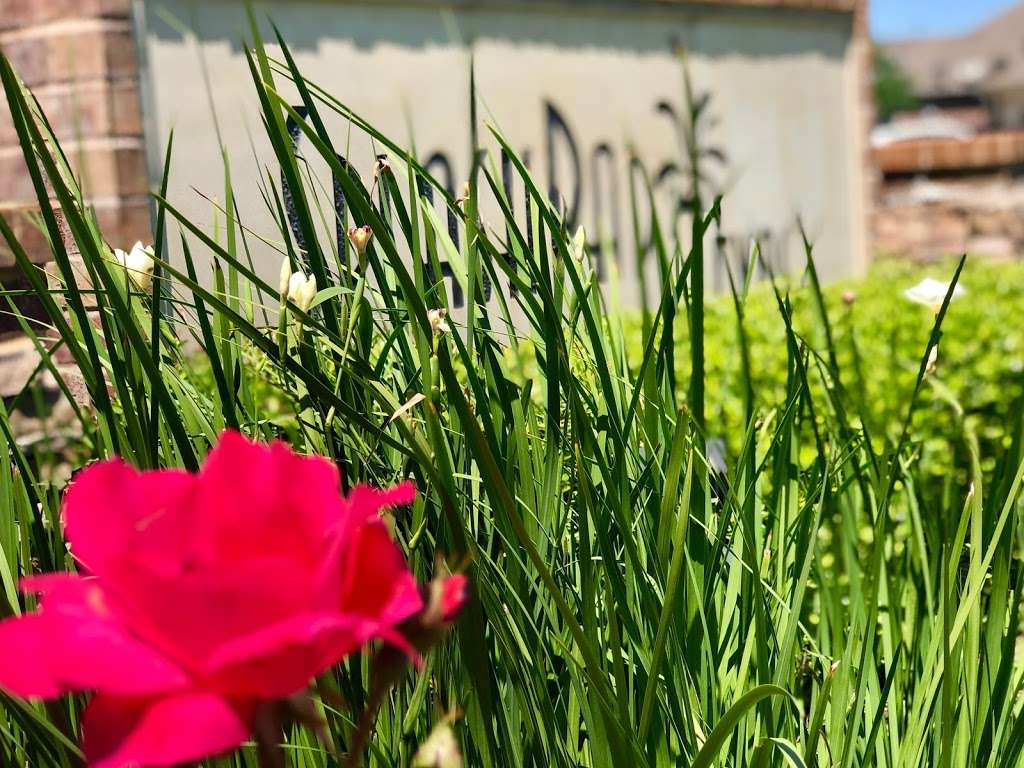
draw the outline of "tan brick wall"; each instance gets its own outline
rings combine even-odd
[[[874,218],[874,239],[880,254],[925,261],[964,254],[992,258],[1019,259],[1024,252],[1024,181],[1009,172],[996,173],[986,172],[982,174],[926,179],[890,180],[883,186],[879,205]]]
[[[0,0],[0,30],[33,26],[57,20],[72,18],[116,18],[123,19],[129,17],[131,4],[130,0]]]
[[[925,138],[902,141],[876,148],[874,152],[876,162],[886,174],[923,174],[946,171],[964,172],[970,170],[997,170],[1008,167],[1015,167],[1024,163],[1024,130],[989,131],[966,139],[948,138]]]
[[[112,244],[123,245],[151,237],[147,194],[148,184],[140,102],[137,49],[133,36],[130,0],[0,0],[0,47],[41,104],[90,202],[94,205],[105,234]],[[0,209],[21,235],[33,258],[41,262],[49,260],[45,240],[24,215],[35,206],[35,194],[23,163],[20,147],[5,103],[0,103]],[[0,242],[0,268],[10,264],[10,256]]]

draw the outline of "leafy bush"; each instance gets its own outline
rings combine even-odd
[[[696,247],[686,250],[669,231],[654,243],[663,292],[638,334],[606,306],[586,254],[513,152],[506,153],[530,200],[530,229],[507,213],[501,242],[477,220],[481,195],[504,199],[498,163],[476,165],[465,201],[454,201],[403,149],[299,74],[283,45],[283,61],[268,60],[254,24],[250,63],[264,124],[296,208],[303,248],[268,190],[289,272],[314,276],[316,295],[269,283],[248,267],[249,233],[228,189],[223,227],[211,235],[192,222],[161,191],[152,283],[144,292],[112,255],[36,107],[1,56],[0,76],[33,179],[62,285],[50,291],[2,218],[0,229],[77,366],[91,402],[78,410],[82,447],[91,459],[120,454],[141,467],[197,467],[225,426],[262,438],[286,437],[297,450],[331,457],[346,485],[415,479],[417,503],[389,521],[417,579],[464,570],[475,594],[451,640],[441,645],[385,699],[367,750],[358,743],[356,722],[367,714],[372,652],[354,657],[316,682],[317,710],[348,761],[407,766],[431,732],[449,748],[454,709],[465,713],[454,729],[470,766],[764,765],[1017,765],[1024,749],[1023,668],[1015,662],[1021,611],[1021,383],[1013,368],[974,346],[968,328],[989,329],[988,347],[1001,345],[995,307],[972,270],[966,298],[932,316],[905,307],[892,281],[869,282],[850,309],[822,316],[815,284],[776,305],[764,290],[704,305],[702,236],[717,210],[691,209]],[[15,586],[20,575],[73,567],[59,523],[59,485],[45,481],[0,417],[0,605],[12,615],[35,607]],[[0,757],[8,765],[74,766],[83,700],[38,705],[5,698],[0,716]],[[344,226],[371,227],[374,238],[363,253],[318,224],[319,200],[301,172],[284,123],[290,115],[345,191]],[[390,155],[370,189],[341,164],[320,116],[329,111],[372,137]],[[305,768],[339,764],[310,731],[288,724],[280,734],[291,762]],[[440,315],[451,306],[438,264],[448,256],[468,301],[464,318]],[[460,246],[439,226],[427,188],[456,221]],[[973,434],[998,422],[1003,413],[1003,438],[986,439],[984,472]],[[273,83],[295,84],[309,116],[299,116]],[[215,764],[252,767],[259,758],[251,745]],[[185,265],[168,261],[165,239],[184,243]],[[203,350],[204,364],[194,368],[178,331]],[[195,280],[195,261],[214,263],[212,285]],[[932,488],[944,450],[950,467],[939,494]],[[938,421],[936,414],[957,412],[960,391],[970,418]],[[72,254],[79,253],[92,289],[77,282]],[[943,331],[938,377],[926,364]],[[41,339],[46,367],[71,391]],[[726,435],[731,451],[713,450],[707,435]],[[951,367],[961,379],[937,389]],[[922,394],[942,390],[947,406]],[[496,294],[485,302],[485,278]]]
[[[896,112],[915,109],[919,103],[913,91],[913,85],[901,67],[889,54],[879,47],[875,47],[873,54],[873,79],[875,103],[880,118],[885,121]]]
[[[1015,400],[1024,374],[1024,332],[1019,308],[1024,300],[1024,262],[1003,263],[979,259],[968,259],[961,282],[966,294],[951,305],[939,349],[935,374],[929,378],[914,417],[912,442],[921,453],[919,470],[940,487],[958,468],[964,483],[961,433],[966,425],[979,439],[983,470],[990,472],[1013,437]],[[932,312],[908,301],[903,292],[927,274],[946,279],[956,270],[954,261],[926,267],[899,261],[876,262],[866,279],[830,285],[823,293],[831,323],[832,342],[847,408],[876,433],[895,439],[901,429],[905,403],[914,388],[922,349],[932,328]],[[745,377],[739,358],[736,317],[731,297],[711,299],[705,306],[707,329],[707,392],[709,433],[725,440],[735,455],[743,441]],[[786,327],[770,280],[751,287],[744,309],[752,385],[762,409],[784,405],[787,368]],[[794,330],[814,350],[829,348],[815,295],[805,279],[777,286],[790,300]],[[677,326],[676,372],[681,381],[689,377],[688,329]],[[638,316],[629,324],[629,352],[634,368],[642,353],[641,320]]]

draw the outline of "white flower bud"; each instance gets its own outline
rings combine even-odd
[[[373,236],[372,228],[368,226],[357,227],[353,226],[348,231],[348,238],[356,250],[359,256],[364,256],[369,243]]]
[[[304,312],[308,311],[317,291],[316,281],[314,275],[306,276],[300,270],[290,275],[287,288],[287,298]]]
[[[575,260],[580,263],[584,262],[586,254],[586,234],[583,226],[580,226],[577,230],[571,244],[572,255]]]
[[[428,311],[428,320],[433,334],[437,336],[450,331],[450,328],[446,321],[447,310],[443,308],[438,309],[433,309]]]
[[[422,744],[414,756],[410,768],[460,768],[464,765],[457,739],[447,718],[434,728],[427,740]]]
[[[114,249],[114,258],[120,266],[127,270],[128,277],[137,288],[142,291],[148,291],[152,284],[155,261],[155,252],[151,246],[145,246],[138,240],[132,248],[130,252],[126,252],[121,249]]]
[[[317,286],[315,276],[309,275],[306,280],[300,291],[298,304],[303,311],[309,311],[317,293]]]
[[[936,369],[938,360],[938,345],[931,347],[926,364],[926,369],[925,371],[926,375],[930,375],[934,373]]]
[[[279,294],[283,297],[288,295],[291,275],[291,267],[289,258],[285,257],[282,262],[280,271],[279,286]]]

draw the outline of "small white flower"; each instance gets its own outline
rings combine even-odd
[[[571,244],[572,255],[578,263],[584,263],[586,256],[586,233],[582,225],[577,230]]]
[[[411,764],[412,768],[460,768],[464,765],[457,739],[451,727],[450,718],[447,718],[434,728],[427,740],[422,744],[414,756]]]
[[[311,275],[307,276],[300,271],[291,274],[289,279],[287,289],[287,298],[295,304],[298,308],[304,312],[308,311],[317,292],[317,288],[315,276]]]
[[[288,294],[291,275],[291,266],[289,258],[285,257],[282,262],[280,271],[279,286],[279,293],[282,297],[286,297]]]
[[[936,345],[931,347],[926,364],[925,371],[926,375],[932,375],[936,369],[938,361],[938,345]]]
[[[373,231],[370,226],[365,225],[361,227],[351,226],[347,233],[350,242],[356,250],[357,260],[360,271],[365,273],[366,265],[366,253],[370,242],[373,236]]]
[[[303,311],[308,311],[312,305],[317,293],[317,284],[314,276],[310,275],[307,279],[300,296],[300,305]]]
[[[926,277],[916,285],[908,289],[904,293],[905,297],[911,301],[927,306],[934,312],[938,312],[949,289],[949,283]],[[959,284],[954,288],[951,300],[957,299],[967,291]]]
[[[148,291],[152,284],[153,272],[155,265],[155,252],[151,246],[143,246],[142,241],[137,241],[129,252],[119,249],[114,249],[114,258],[121,267],[127,270],[128,276],[138,289],[142,291]]]
[[[360,257],[365,256],[367,248],[373,236],[373,231],[370,226],[366,225],[361,227],[351,226],[347,233],[349,240],[355,248]]]
[[[446,321],[447,310],[443,308],[438,309],[433,309],[428,311],[428,320],[433,334],[437,336],[450,331],[450,328]]]

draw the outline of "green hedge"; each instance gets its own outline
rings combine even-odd
[[[978,434],[984,470],[992,470],[997,449],[1010,443],[1005,427],[1024,368],[1024,262],[994,262],[980,258],[969,258],[960,282],[966,292],[949,307],[935,372],[915,416],[914,433],[929,475],[946,476],[954,464],[949,440],[963,430],[949,394],[961,405],[968,426]],[[927,266],[891,260],[876,262],[865,279],[842,282],[824,289],[842,387],[874,434],[881,428],[893,436],[900,428],[934,319],[928,308],[910,302],[902,293],[926,275],[945,281],[955,273],[955,260]],[[709,436],[722,438],[734,452],[743,438],[743,377],[733,297],[720,296],[706,304],[707,406]],[[758,409],[766,411],[783,403],[787,368],[785,328],[772,285],[764,281],[753,286],[745,303],[745,324]],[[821,355],[827,347],[824,327],[810,287],[801,280],[778,284],[779,294],[791,298],[795,330]],[[677,323],[677,374],[682,381],[689,377],[689,341],[685,323]],[[634,315],[627,320],[630,361],[639,361],[642,352],[640,316]]]

